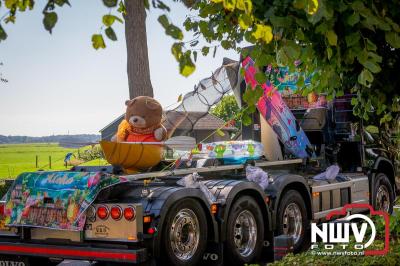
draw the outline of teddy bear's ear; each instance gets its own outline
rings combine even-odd
[[[130,106],[134,103],[136,99],[131,99],[133,100],[126,100],[125,103],[126,106]]]
[[[159,107],[160,109],[160,105],[156,100],[152,99],[147,99],[146,101],[146,105],[149,109],[154,110],[158,109]]]

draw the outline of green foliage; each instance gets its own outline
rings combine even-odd
[[[295,60],[301,60],[304,74],[308,76],[313,73],[312,84],[302,93],[315,92],[328,94],[327,99],[350,92],[357,94],[353,102],[354,113],[366,120],[388,124],[400,111],[400,96],[398,90],[400,79],[398,72],[400,68],[400,12],[399,3],[392,1],[301,0],[287,1],[231,0],[183,0],[185,6],[197,12],[198,16],[188,16],[182,26],[193,33],[194,40],[183,43],[183,31],[169,21],[167,15],[171,11],[165,1],[157,0],[144,0],[146,9],[153,8],[163,10],[166,14],[159,16],[159,21],[164,28],[166,34],[177,40],[171,50],[179,64],[180,73],[186,77],[195,71],[195,63],[199,50],[203,56],[209,55],[212,46],[214,57],[219,45],[226,49],[234,49],[242,53],[246,53],[239,45],[245,41],[255,46],[251,53],[258,66],[269,64],[273,66],[287,66],[293,70]],[[111,14],[113,10],[124,17],[126,14],[124,0],[103,0],[103,4],[110,9],[110,13],[103,17],[104,28],[92,37],[93,48],[98,49],[106,47],[102,34],[104,30],[107,37],[114,42],[117,38],[112,27],[115,20],[122,21],[119,17]],[[8,10],[8,16],[4,22],[15,22],[17,13],[34,8],[34,0],[0,0],[3,9]],[[43,12],[45,29],[51,32],[57,21],[56,9],[70,3],[66,0],[48,0]],[[0,42],[8,38],[4,28],[0,24]],[[200,36],[204,37],[206,43],[197,41]],[[261,75],[257,75],[257,79],[262,80]],[[248,109],[253,109],[254,101]]]
[[[241,128],[241,120],[237,119],[240,112],[240,109],[237,103],[234,95],[227,95],[222,98],[220,102],[213,107],[210,112],[212,114],[220,118],[226,122],[229,122],[239,129]]]
[[[184,24],[185,29],[194,32],[195,36],[202,35],[208,43],[219,41],[224,49],[235,49],[239,52],[245,52],[237,46],[244,40],[255,45],[250,55],[254,58],[259,66],[269,64],[294,68],[294,61],[300,59],[306,75],[314,74],[313,82],[305,94],[309,92],[327,93],[329,98],[351,92],[358,95],[353,102],[355,114],[365,119],[386,123],[397,113],[400,99],[397,87],[400,82],[400,76],[395,73],[400,66],[399,58],[400,38],[400,11],[398,3],[386,1],[356,1],[350,2],[342,0],[337,1],[319,0],[272,1],[268,3],[260,1],[236,1],[214,0],[210,1],[202,0],[197,2],[191,7],[199,12],[199,16],[187,19]],[[260,74],[256,78],[261,80]],[[242,8],[245,2],[246,8]]]

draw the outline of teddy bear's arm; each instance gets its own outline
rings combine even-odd
[[[167,131],[166,129],[162,124],[161,127],[157,128],[154,132],[154,137],[159,141],[161,141],[166,140],[167,136]]]

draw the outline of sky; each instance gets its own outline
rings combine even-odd
[[[108,9],[103,5],[101,0],[88,0],[82,1],[70,0],[72,7],[65,6],[57,9],[58,21],[51,35],[44,29],[42,22],[43,16],[41,12],[45,1],[36,1],[35,10],[18,14],[16,24],[2,24],[8,35],[7,40],[0,43],[0,62],[4,62],[0,69],[3,77],[8,79],[9,83],[0,83],[0,135],[17,135],[40,136],[59,134],[98,134],[99,130],[125,111],[124,103],[129,94],[126,67],[126,47],[124,35],[124,28],[122,24],[114,26],[118,39],[117,43],[106,39],[107,48],[103,50],[94,50],[91,45],[91,35],[100,31],[102,16],[108,13]],[[215,58],[210,55],[206,57],[198,56],[195,73],[186,78],[179,74],[178,65],[170,51],[173,39],[165,34],[164,30],[157,20],[160,11],[152,9],[148,14],[146,23],[151,77],[155,97],[164,107],[177,102],[179,94],[191,91],[198,81],[211,75],[212,71],[221,66],[223,56],[237,60],[239,56],[233,51],[218,49]],[[177,25],[181,25],[189,11],[180,3],[171,3],[171,12],[168,17]],[[190,39],[191,33],[184,33],[186,39]],[[0,8],[0,17],[4,14],[5,10]]]

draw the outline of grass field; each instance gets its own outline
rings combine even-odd
[[[64,163],[65,155],[69,152],[77,153],[77,149],[72,149],[60,147],[57,143],[46,144],[38,143],[32,143],[30,144],[0,144],[0,178],[12,178],[23,172],[42,170],[63,170],[71,167],[65,168]],[[106,163],[102,160],[93,160],[84,164],[87,165],[103,165]],[[51,156],[52,165],[51,169],[49,167],[49,156]],[[36,156],[38,156],[38,168],[36,168]],[[81,148],[83,151],[85,148]]]

